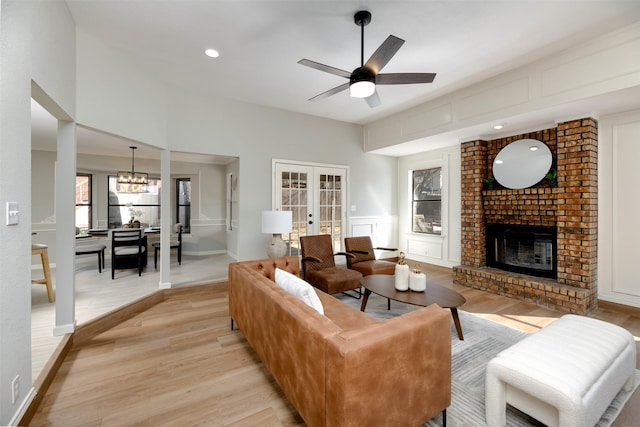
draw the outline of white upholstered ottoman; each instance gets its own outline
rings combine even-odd
[[[629,390],[634,386],[634,376],[636,364],[636,349],[633,336],[623,328],[602,321],[575,315],[566,315],[551,324],[498,354],[487,366],[486,381],[486,420],[489,427],[506,426],[506,402],[551,427],[592,426],[598,421],[613,399],[622,388]]]

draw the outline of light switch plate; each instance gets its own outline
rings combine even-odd
[[[7,202],[6,205],[6,225],[17,225],[19,222],[19,209],[18,211],[19,206],[17,202]]]

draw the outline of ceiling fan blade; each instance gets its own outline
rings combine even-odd
[[[405,42],[403,39],[390,35],[378,48],[371,56],[364,65],[363,67],[369,69],[375,74],[379,73],[382,69],[396,53]]]
[[[328,97],[343,91],[349,88],[349,84],[348,82],[329,90],[324,92],[309,99],[309,101],[317,101]]]
[[[374,91],[374,93],[368,97],[365,98],[365,100],[370,107],[373,108],[377,107],[377,106],[381,105],[381,102],[377,91]]]
[[[435,73],[385,73],[376,75],[375,82],[377,84],[387,85],[400,84],[408,84],[429,83],[433,82],[436,75]]]
[[[301,59],[298,63],[315,69],[329,73],[349,79],[351,75],[351,73],[347,71],[333,67],[313,61],[305,59]]]

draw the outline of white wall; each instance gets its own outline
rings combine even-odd
[[[109,48],[79,28],[77,34],[77,123],[161,148],[167,148],[166,135],[167,113],[166,87],[151,74],[144,72],[134,59],[117,50]]]
[[[640,208],[640,169],[637,164],[640,156],[640,110],[601,118],[599,122],[598,167],[598,286],[599,299],[640,307],[640,277],[636,268],[640,263],[640,227],[638,227],[638,212]]]
[[[31,183],[30,104],[32,77],[41,91],[37,95],[49,94],[48,108],[54,108],[58,118],[72,117],[75,113],[75,58],[74,25],[65,3],[60,1],[32,2],[1,0],[0,5],[0,150],[0,194],[1,218],[5,217],[6,203],[10,201],[19,202],[20,220],[18,225],[6,226],[3,221],[0,227],[0,353],[0,425],[16,423],[24,407],[32,397],[30,301]],[[20,396],[12,403],[11,382],[19,376]]]
[[[179,162],[171,161],[171,179],[187,177],[191,179],[192,198],[191,215],[191,233],[183,235],[183,253],[190,255],[205,255],[227,252],[226,217],[226,177],[227,165]],[[172,214],[175,219],[175,181],[172,180],[171,187]]]
[[[460,263],[461,251],[461,167],[460,146],[455,146],[400,158],[398,169],[398,221],[399,249],[405,252],[407,258],[438,265],[451,267]],[[412,232],[413,219],[411,194],[412,190],[411,171],[437,167],[442,167],[442,232],[440,236]]]

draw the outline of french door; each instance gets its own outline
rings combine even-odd
[[[281,236],[289,245],[289,254],[294,255],[300,254],[300,248],[299,241],[301,236],[323,234],[328,234],[332,236],[333,247],[334,251],[342,251],[342,241],[346,227],[347,173],[346,167],[319,166],[279,162],[275,161],[274,165],[275,179],[275,208],[279,210],[292,211],[293,224],[291,233]]]

